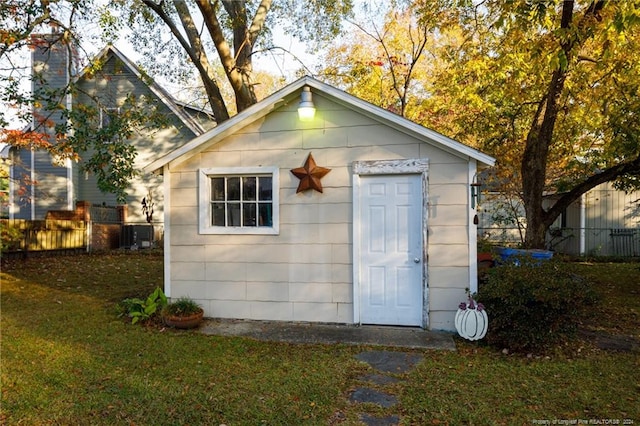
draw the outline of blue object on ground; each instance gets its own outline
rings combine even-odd
[[[552,251],[537,249],[517,249],[505,247],[498,247],[497,252],[503,263],[512,263],[519,266],[524,259],[531,258],[533,264],[538,264],[543,261],[547,261],[553,257],[553,253]]]

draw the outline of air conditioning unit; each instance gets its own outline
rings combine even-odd
[[[121,248],[124,248],[134,250],[153,247],[154,231],[152,225],[126,225],[122,227],[121,240]]]

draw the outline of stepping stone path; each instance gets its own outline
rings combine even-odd
[[[384,408],[390,408],[398,403],[396,396],[379,390],[380,387],[400,382],[400,379],[386,374],[401,374],[410,371],[418,363],[423,359],[423,355],[411,353],[388,351],[367,351],[356,355],[357,359],[367,363],[377,371],[376,373],[363,376],[359,378],[360,381],[369,383],[376,386],[376,388],[368,387],[358,387],[350,394],[350,401],[353,403],[372,403]],[[368,426],[387,426],[398,425],[400,421],[400,416],[396,415],[391,415],[383,417],[378,417],[366,413],[362,413],[359,420]]]

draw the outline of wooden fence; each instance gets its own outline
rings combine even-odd
[[[85,221],[67,220],[24,220],[2,219],[0,223],[0,230],[2,234],[2,252],[19,252],[23,253],[56,250],[82,250],[87,248],[87,227]]]

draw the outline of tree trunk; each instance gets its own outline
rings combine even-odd
[[[142,0],[143,3],[156,13],[161,20],[166,24],[190,58],[198,71],[204,86],[215,119],[219,123],[228,119],[229,115],[220,90],[216,83],[214,74],[203,48],[200,37],[191,17],[185,2],[181,0],[174,0],[174,5],[179,16],[184,30],[187,35],[187,40],[183,35],[173,20],[164,10],[161,3],[157,4],[152,0]]]
[[[234,47],[235,64],[234,68],[227,73],[235,94],[237,111],[239,112],[256,103],[257,99],[253,88],[253,84],[251,80],[252,72],[252,55],[255,40],[249,32],[247,20],[247,12],[245,2],[236,0],[232,1],[223,1],[224,6],[234,23],[233,39]]]
[[[251,55],[257,34],[262,28],[267,13],[272,1],[263,0],[249,29],[245,2],[240,0],[222,2],[233,23],[234,53],[226,40],[212,4],[206,0],[198,0],[197,4],[203,16],[205,24],[211,35],[229,81],[235,94],[237,110],[241,111],[256,103],[257,99],[251,81],[252,68]]]
[[[544,99],[540,102],[527,137],[521,165],[521,171],[527,226],[524,244],[526,248],[544,248],[546,231],[548,225],[542,205],[546,179],[547,160],[555,126],[558,114],[558,102],[563,89],[567,74],[567,67],[559,66],[553,73]],[[562,8],[561,28],[566,29],[570,27],[572,22],[574,2],[570,0],[564,0]],[[561,43],[562,51],[568,62],[574,45],[573,41],[566,40]]]
[[[589,18],[599,19],[599,14],[606,4],[603,0],[593,1],[579,21],[574,24],[574,0],[564,0],[562,3],[559,41],[561,49],[558,53],[563,60],[553,72],[544,98],[539,105],[527,137],[521,165],[522,182],[527,225],[524,246],[528,248],[545,248],[546,232],[553,222],[563,211],[563,206],[583,193],[600,183],[611,180],[623,174],[621,170],[633,168],[633,160],[630,166],[615,166],[611,168],[611,175],[608,180],[601,176],[590,179],[565,197],[561,197],[562,202],[556,207],[545,211],[542,206],[546,181],[547,160],[550,148],[553,143],[553,135],[558,115],[560,96],[564,88],[572,57],[589,35],[587,31],[582,34],[572,34],[570,29],[584,30]]]
[[[229,114],[220,90],[215,79],[215,73],[209,61],[205,51],[198,31],[189,12],[187,4],[182,0],[175,0],[174,3],[179,16],[190,43],[188,47],[183,45],[195,66],[198,70],[213,113],[218,123],[225,121],[229,118]]]

